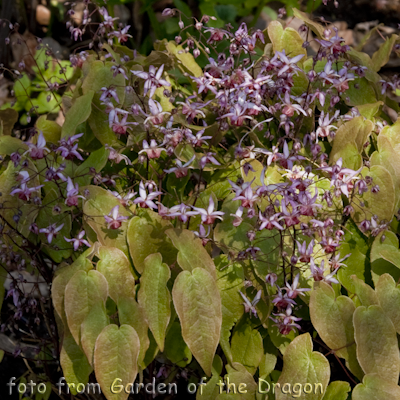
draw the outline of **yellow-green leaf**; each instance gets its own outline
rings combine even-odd
[[[69,390],[73,395],[77,395],[77,387],[79,383],[86,385],[89,380],[89,376],[92,372],[92,368],[89,363],[87,357],[79,346],[75,341],[72,335],[66,326],[60,354],[60,361],[64,377],[69,385]]]
[[[310,400],[321,400],[323,397],[330,378],[330,368],[328,360],[320,353],[313,351],[313,346],[311,336],[307,333],[297,337],[290,343],[285,352],[283,359],[283,369],[278,381],[282,389],[276,392],[276,400],[288,400],[293,398],[291,394],[286,394],[282,391],[284,384],[291,384],[292,386],[296,383],[300,383],[303,385],[307,383],[311,384],[314,390],[309,394],[302,392],[299,399]],[[320,384],[319,387],[315,387],[314,384]]]
[[[377,296],[373,288],[367,284],[361,279],[354,275],[352,277],[354,285],[355,293],[363,306],[377,305],[379,304]]]
[[[85,353],[90,364],[93,365],[93,360],[95,344],[97,339],[101,332],[109,323],[109,319],[107,315],[104,303],[99,302],[94,305],[89,312],[89,313],[83,322],[81,326],[81,344],[82,348]]]
[[[214,259],[217,267],[217,285],[221,296],[222,314],[222,325],[221,330],[220,343],[225,355],[230,363],[233,363],[231,347],[229,341],[232,327],[244,313],[243,300],[239,293],[243,287],[244,278],[243,271],[240,264],[236,263],[229,263],[227,256],[222,255]]]
[[[140,279],[140,289],[138,293],[138,301],[144,312],[147,323],[161,351],[164,351],[164,345],[166,329],[171,316],[171,310],[170,305],[171,297],[167,287],[167,283],[171,276],[171,272],[168,266],[162,262],[162,257],[160,253],[155,253],[147,257],[144,261],[145,267],[142,275]]]
[[[92,307],[97,303],[101,303],[101,301],[104,305],[107,298],[107,292],[108,288],[107,282],[103,275],[97,271],[93,270],[87,272],[83,270],[78,270],[69,281],[65,289],[65,296],[64,300],[65,304],[65,310],[69,329],[77,344],[80,344],[81,325],[88,315]]]
[[[135,278],[129,261],[125,254],[119,249],[112,247],[101,246],[97,253],[99,260],[96,266],[97,271],[98,271],[104,275],[108,283],[108,294],[117,304],[119,297],[129,297],[134,295],[135,291]]]
[[[177,259],[179,266],[184,270],[191,271],[197,268],[203,268],[209,272],[216,279],[216,274],[214,262],[202,244],[202,240],[195,236],[193,232],[185,229],[169,229],[165,231],[166,235],[170,238],[173,244],[179,250]]]
[[[196,268],[192,271],[182,271],[178,276],[175,281],[172,293],[174,305],[180,320],[182,328],[182,335],[186,343],[194,356],[209,377],[211,374],[211,369],[214,356],[219,341],[222,321],[221,300],[215,279],[204,268]]]
[[[61,134],[62,138],[66,137],[70,137],[81,132],[76,132],[77,127],[88,119],[91,113],[92,109],[91,105],[94,94],[94,91],[90,91],[85,94],[77,98],[71,107],[66,114],[64,123],[62,127]]]
[[[374,374],[370,374],[364,376],[363,382],[357,385],[354,389],[352,395],[352,400],[387,400],[391,399],[395,400],[400,399],[400,388],[397,384],[390,382],[379,376]]]
[[[365,167],[361,173],[364,177],[369,176],[373,178],[373,185],[379,185],[379,193],[372,193],[370,190],[362,195],[362,200],[366,207],[360,207],[357,202],[353,202],[354,208],[353,218],[358,224],[365,219],[370,220],[372,216],[377,215],[379,222],[384,220],[389,221],[392,219],[395,209],[395,203],[396,201],[394,183],[390,172],[385,168],[379,165],[374,165],[369,170]]]
[[[129,325],[123,325],[119,327],[112,324],[104,328],[97,339],[94,356],[94,367],[97,381],[99,382],[103,393],[108,400],[126,400],[129,395],[124,389],[127,384],[134,382],[138,371],[138,358],[140,347],[140,343],[139,338],[135,330]]]
[[[94,268],[91,262],[87,257],[90,250],[89,248],[85,253],[81,254],[71,265],[64,266],[56,271],[56,276],[52,282],[51,293],[53,304],[56,311],[63,322],[66,322],[66,316],[65,312],[64,303],[65,288],[70,280],[74,275],[77,271],[82,270],[86,272]]]
[[[358,360],[365,374],[376,374],[391,383],[397,384],[399,377],[399,369],[400,365],[398,344],[397,340],[396,331],[391,321],[380,306],[372,305],[368,307],[361,306],[356,309],[353,317]]]
[[[363,373],[357,361],[356,348],[354,337],[353,316],[355,309],[354,302],[348,297],[344,296],[340,296],[336,298],[334,290],[331,286],[324,282],[320,282],[315,290],[312,291],[310,298],[310,312],[311,322],[323,341],[335,352],[337,356],[344,358],[349,364],[350,369],[356,377],[362,378]]]
[[[129,217],[130,213],[125,209],[114,195],[108,191],[100,187],[94,186],[85,187],[89,194],[85,196],[86,200],[83,207],[83,211],[85,215],[85,220],[94,231],[96,232],[98,241],[103,245],[117,248],[124,252],[127,257],[129,254],[128,247],[126,241],[126,234],[128,226],[128,220],[123,220],[120,229],[108,229],[104,216],[109,214],[115,206],[119,206],[119,215]]]
[[[348,396],[348,392],[350,392],[351,388],[349,383],[348,382],[340,381],[334,381],[329,384],[329,385],[323,398],[323,400],[347,400]]]
[[[284,49],[287,56],[291,57],[291,58],[301,54],[304,56],[300,61],[300,63],[304,62],[307,54],[306,49],[302,46],[303,40],[299,34],[295,29],[291,28],[287,28],[283,29],[281,23],[277,21],[271,21],[268,26],[268,34],[273,46],[274,51],[282,52]]]
[[[391,275],[387,274],[382,274],[379,278],[378,282],[376,286],[376,292],[380,305],[385,313],[391,320],[398,334],[400,334],[400,287],[396,283]]]
[[[150,344],[149,333],[148,335],[149,330],[144,314],[143,310],[133,297],[124,297],[120,296],[117,304],[119,320],[120,324],[126,324],[132,326],[138,334],[140,342],[140,350],[138,358],[138,365],[144,369],[143,361]]]
[[[158,252],[162,255],[164,262],[170,265],[175,261],[177,252],[165,232],[169,229],[173,227],[170,221],[164,220],[159,214],[146,209],[140,217],[133,217],[129,224],[127,238],[130,252],[133,262],[135,268],[139,273],[143,272],[145,266],[144,261],[147,256]]]
[[[259,331],[252,328],[251,322],[247,319],[242,319],[235,328],[232,335],[231,344],[233,362],[241,363],[252,375],[254,375],[261,360],[264,354],[262,337]]]

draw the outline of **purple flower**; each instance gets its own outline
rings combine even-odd
[[[108,229],[119,229],[121,226],[123,221],[128,219],[128,217],[119,215],[119,205],[118,205],[114,207],[113,208],[108,215],[104,216],[107,226]]]
[[[45,154],[45,152],[50,152],[50,151],[46,146],[46,141],[44,137],[42,132],[41,131],[37,139],[37,143],[35,144],[31,143],[27,143],[28,147],[29,145],[29,150],[25,153],[29,153],[30,157],[34,160],[36,160],[44,158]]]
[[[70,177],[68,177],[67,190],[67,197],[65,201],[66,205],[71,207],[74,206],[78,206],[78,198],[86,199],[82,195],[78,195],[79,191],[79,187],[77,183],[74,185]]]
[[[82,161],[83,161],[83,159],[79,152],[77,151],[78,147],[78,143],[75,143],[78,139],[84,135],[84,133],[80,133],[72,136],[68,138],[64,138],[59,141],[60,146],[56,149],[56,153],[60,153],[63,158],[70,160],[74,158],[75,157]]]
[[[59,231],[63,228],[64,224],[62,224],[57,227],[56,223],[55,223],[53,224],[52,224],[46,228],[43,228],[39,230],[40,233],[44,233],[46,235],[48,243],[51,244],[54,237],[55,238],[56,237]]]
[[[135,71],[131,70],[132,74],[141,78],[145,80],[144,87],[144,96],[148,93],[150,98],[154,95],[156,89],[163,86],[170,86],[169,82],[161,78],[164,69],[164,65],[161,65],[158,69],[151,65],[148,73],[143,71]]]
[[[76,238],[69,239],[65,237],[63,238],[68,242],[72,242],[73,244],[74,251],[77,251],[80,246],[85,245],[88,247],[91,247],[90,243],[85,239],[82,238],[85,236],[85,232],[84,230],[80,232]]]
[[[257,319],[258,317],[257,312],[255,307],[260,300],[261,298],[262,291],[260,290],[259,290],[253,300],[250,303],[250,301],[240,290],[239,293],[244,301],[243,306],[244,304],[245,311],[246,313],[250,313],[250,318],[252,313]]]
[[[162,194],[162,192],[160,191],[150,191],[150,189],[148,195],[145,186],[142,180],[139,185],[139,193],[140,197],[136,198],[134,201],[135,204],[139,204],[140,207],[145,208],[149,208],[156,209],[158,208],[154,202],[153,201],[156,197]]]
[[[297,274],[293,281],[292,285],[289,285],[289,283],[286,283],[286,288],[287,294],[290,299],[294,299],[299,295],[300,295],[304,296],[304,292],[312,290],[309,288],[298,288],[300,274]]]
[[[26,201],[28,201],[30,198],[32,193],[39,190],[40,188],[44,186],[45,185],[41,185],[34,187],[28,188],[27,184],[26,183],[22,183],[20,187],[15,189],[11,191],[10,195],[14,196],[12,195],[18,194],[19,199]]]
[[[224,215],[224,212],[218,211],[214,211],[215,205],[212,196],[210,195],[208,208],[206,210],[202,208],[194,207],[192,208],[195,210],[200,214],[202,223],[206,225],[209,225],[214,223],[215,219],[218,219],[223,220],[222,215]]]

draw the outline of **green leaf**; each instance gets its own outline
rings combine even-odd
[[[71,264],[58,269],[52,283],[51,290],[51,294],[54,307],[59,316],[63,322],[66,322],[66,318],[64,304],[65,287],[66,287],[69,281],[74,275],[77,271],[82,270],[86,272],[90,271],[93,267],[92,262],[87,258],[89,250],[82,254]]]
[[[357,108],[362,116],[370,120],[374,117],[379,114],[381,107],[384,103],[382,101],[378,101],[378,102],[359,105],[358,104]]]
[[[374,374],[366,375],[365,376],[362,383],[358,384],[354,389],[352,395],[352,400],[379,400],[396,399],[400,398],[400,388],[397,384],[389,382],[379,376]]]
[[[344,262],[346,266],[345,268],[340,268],[337,275],[340,283],[351,293],[355,293],[354,282],[351,276],[356,275],[359,279],[364,279],[365,266],[366,260],[366,255],[369,249],[365,237],[358,228],[356,224],[350,219],[346,222],[344,239],[339,249],[340,253],[340,258],[342,258],[349,254],[352,254]]]
[[[373,185],[379,185],[379,193],[372,193],[370,190],[362,195],[362,200],[366,207],[360,207],[357,202],[353,202],[354,208],[354,212],[352,215],[353,218],[358,224],[366,218],[370,220],[373,215],[377,215],[380,222],[384,220],[389,221],[392,219],[395,209],[396,201],[394,184],[390,172],[385,168],[379,165],[374,165],[370,169],[364,168],[362,172],[363,177],[368,176],[373,177]]]
[[[292,386],[296,383],[310,383],[314,389],[311,394],[302,393],[299,399],[316,400],[321,400],[323,397],[330,378],[330,368],[328,360],[319,352],[313,352],[313,346],[311,336],[307,333],[297,337],[290,343],[285,352],[283,359],[283,369],[278,381],[281,385],[281,390],[276,392],[276,400],[283,400],[292,398],[291,394],[286,394],[282,391],[284,384],[291,384]],[[318,388],[313,385],[320,384]]]
[[[387,38],[377,51],[373,54],[372,59],[372,64],[374,71],[378,72],[384,65],[386,65],[389,60],[394,46],[399,36],[395,34],[394,34],[389,38]]]
[[[218,383],[221,379],[219,375],[212,375],[211,379],[204,385],[199,386],[199,388],[196,395],[196,400],[215,400],[220,392],[220,387],[219,389]]]
[[[381,240],[381,235],[377,236],[372,244],[370,256],[372,273],[375,281],[384,273],[388,273],[396,280],[400,279],[400,257],[399,242],[396,235],[388,230],[386,233],[386,239],[383,243]],[[389,242],[391,238],[394,242]]]
[[[348,394],[351,390],[350,384],[348,382],[340,381],[334,381],[329,384],[329,385],[323,398],[323,400],[347,400],[348,396]]]
[[[277,350],[275,349],[275,353],[271,353],[269,352],[265,353],[262,358],[259,367],[259,374],[260,378],[264,378],[270,375],[271,373],[275,368],[277,360],[277,354],[276,356]]]
[[[322,25],[317,23],[310,19],[306,13],[302,12],[295,8],[293,8],[293,12],[294,16],[305,22],[304,23],[317,35],[318,39],[322,39],[324,35],[324,30],[326,29]]]
[[[392,322],[380,306],[372,305],[368,307],[361,306],[356,309],[353,317],[358,360],[365,374],[376,374],[391,383],[397,384],[399,377],[399,369],[400,365],[398,343],[395,329]]]
[[[140,343],[138,335],[134,329],[129,325],[123,325],[119,327],[116,325],[109,325],[103,329],[96,342],[94,357],[94,367],[97,381],[99,382],[103,393],[108,400],[125,400],[130,396],[124,389],[126,384],[134,382],[139,368],[137,364],[140,347]]]
[[[164,262],[170,265],[176,260],[177,251],[165,233],[168,229],[173,228],[171,222],[163,219],[159,214],[149,210],[143,210],[142,216],[132,218],[129,224],[127,235],[127,239],[130,253],[132,258],[135,269],[140,273],[142,273],[145,266],[144,261],[147,256],[158,252],[162,255]]]
[[[26,151],[28,148],[27,144],[21,141],[20,139],[10,136],[6,135],[8,136],[0,136],[0,154],[4,156],[6,155],[10,155],[15,152],[24,151]]]
[[[195,77],[199,77],[203,75],[203,71],[197,63],[191,53],[186,53],[181,45],[177,45],[174,41],[170,41],[165,44],[166,48],[170,54],[174,56],[177,61],[178,67],[184,72],[186,72]]]
[[[229,379],[229,383],[235,385],[236,391],[238,398],[246,400],[254,400],[256,391],[257,389],[257,385],[253,377],[244,366],[239,363],[233,363],[232,366],[228,365],[226,367],[227,372],[228,372],[225,376],[225,381],[227,385]],[[241,389],[242,394],[240,395],[238,394]],[[231,391],[234,390],[232,386]],[[223,397],[227,399],[229,397]],[[242,386],[240,389],[240,384]]]
[[[89,157],[84,160],[77,168],[74,175],[76,179],[74,180],[79,186],[83,186],[88,185],[92,179],[92,177],[89,173],[90,169],[94,168],[97,173],[101,172],[101,171],[105,166],[108,160],[109,151],[105,147],[101,147],[101,148],[90,153]]]
[[[69,281],[65,288],[65,295],[64,299],[65,305],[65,310],[69,329],[77,344],[80,344],[81,325],[88,315],[93,306],[97,303],[101,303],[105,304],[107,297],[107,282],[103,275],[97,271],[91,270],[87,272],[83,270],[78,270]]]
[[[345,148],[350,142],[355,142],[359,153],[361,153],[363,149],[364,145],[372,131],[374,127],[374,125],[372,121],[364,119],[361,115],[360,117],[356,117],[340,126],[335,135],[332,149],[331,156],[341,149]]]
[[[148,332],[148,326],[144,314],[143,310],[133,297],[124,297],[120,296],[117,303],[119,320],[120,324],[126,324],[132,326],[138,334],[140,342],[140,350],[138,358],[138,365],[143,369],[147,366],[143,364],[145,357],[147,349],[148,350],[150,343]]]
[[[197,238],[192,231],[184,229],[169,229],[164,231],[178,251],[177,261],[179,265],[183,270],[192,271],[196,268],[202,268],[206,270],[216,279],[216,274],[214,262],[202,244],[201,239]]]
[[[195,268],[192,272],[184,271],[179,274],[175,281],[172,293],[174,305],[180,320],[182,328],[182,335],[186,343],[194,356],[209,377],[211,374],[211,369],[214,356],[220,337],[222,320],[221,301],[217,285],[214,278],[204,268]]]
[[[221,330],[220,343],[225,355],[231,364],[233,360],[231,348],[229,341],[231,330],[234,325],[243,314],[244,310],[243,305],[243,300],[239,293],[243,287],[244,275],[240,263],[235,263],[229,264],[228,256],[222,255],[214,259],[217,267],[217,285],[221,296],[222,316],[222,325]]]
[[[184,367],[192,362],[192,354],[189,349],[182,337],[182,332],[180,324],[178,321],[174,321],[171,325],[166,336],[165,341],[165,345],[164,354],[172,363],[177,365],[180,367]]]
[[[0,174],[0,193],[2,193],[0,204],[2,205],[0,212],[0,216],[5,219],[12,228],[17,229],[20,234],[24,237],[28,237],[30,225],[35,221],[37,214],[37,207],[33,204],[28,204],[24,201],[19,199],[18,196],[12,196],[10,193],[16,185],[16,181],[15,178],[19,172],[20,167],[15,167],[13,163],[9,162],[7,166],[7,169]],[[39,181],[35,165],[30,161],[26,169],[31,172],[31,179],[28,185],[30,187],[39,186]],[[3,238],[6,238],[10,229],[8,226],[4,226],[1,231]],[[20,213],[18,223],[15,222],[13,218],[17,211]],[[40,196],[40,191],[32,192],[32,196]],[[18,244],[23,238],[14,238]],[[12,138],[4,136],[1,138]]]
[[[70,214],[66,212],[55,214],[52,211],[52,207],[42,207],[39,212],[36,222],[39,228],[46,228],[54,223],[57,226],[64,225],[53,239],[50,245],[48,243],[46,235],[43,233],[39,233],[39,237],[43,245],[45,251],[54,261],[59,263],[63,259],[67,259],[72,254],[72,248],[70,244],[66,242],[65,237],[69,237],[71,233],[72,223]],[[43,204],[50,204],[54,206],[59,204],[64,206],[63,199],[60,197],[59,190],[50,189],[42,201]]]
[[[107,315],[104,303],[99,302],[94,305],[85,319],[82,323],[81,328],[81,344],[82,348],[85,353],[90,364],[93,366],[93,360],[94,352],[96,341],[98,337],[102,331],[109,323],[109,319]]]
[[[303,40],[299,34],[295,29],[291,28],[287,28],[283,29],[281,23],[277,21],[273,21],[268,24],[268,34],[273,46],[274,52],[281,52],[285,50],[286,55],[292,58],[303,53],[304,57],[299,61],[301,65],[305,60],[307,54],[306,49],[302,46]]]
[[[36,126],[38,130],[42,132],[46,142],[49,142],[55,144],[60,140],[61,136],[61,132],[62,128],[58,123],[54,121],[48,120],[46,115],[41,115],[36,122]]]
[[[284,335],[280,333],[278,328],[276,325],[272,325],[272,323],[269,323],[268,328],[268,333],[271,340],[274,346],[284,355],[288,347],[295,337],[297,337],[297,334],[293,329],[288,335]]]
[[[98,240],[104,246],[119,248],[127,256],[129,255],[128,246],[126,242],[126,237],[128,226],[128,220],[123,220],[120,229],[108,229],[107,224],[104,218],[104,215],[108,215],[115,206],[119,206],[119,215],[129,217],[131,214],[123,207],[118,199],[109,191],[97,186],[88,186],[80,189],[89,191],[83,206],[83,210],[85,217],[85,222],[96,232]]]
[[[398,155],[400,152],[400,116],[393,125],[388,125],[383,128],[378,137],[378,145],[379,147],[379,142],[381,137],[386,137],[390,142],[393,148]]]
[[[39,114],[50,113],[58,113],[60,107],[61,99],[59,95],[55,94],[50,94],[47,92],[40,92],[37,98],[33,98],[25,104],[25,109],[28,113],[32,107],[35,107],[35,111]]]
[[[11,108],[6,108],[8,109],[0,110],[0,136],[5,135],[11,135],[12,130],[15,124],[18,120],[18,112]]]
[[[98,249],[97,256],[99,259],[96,266],[97,271],[98,271],[104,275],[108,283],[108,294],[117,304],[120,297],[127,297],[134,296],[135,290],[135,278],[129,261],[125,254],[120,249],[103,246]]]
[[[92,368],[89,363],[87,357],[75,341],[72,335],[66,327],[64,334],[60,356],[60,361],[63,374],[69,386],[69,390],[73,395],[77,395],[77,387],[79,383],[86,385],[89,380],[89,376],[92,372]]]
[[[371,155],[370,162],[370,166],[378,165],[382,166],[389,171],[392,177],[395,186],[396,208],[398,207],[400,198],[400,160],[398,152],[395,151],[388,137],[379,135],[377,141],[378,147],[378,151],[376,151]]]
[[[264,354],[263,347],[263,341],[261,335],[257,329],[253,329],[251,321],[247,319],[242,319],[236,326],[233,332],[231,342],[232,355],[233,361],[241,364],[253,375],[254,375],[261,360]]]
[[[357,361],[356,348],[354,337],[353,316],[355,309],[354,303],[349,297],[343,296],[335,297],[334,289],[328,284],[324,282],[319,282],[318,287],[311,292],[310,301],[310,313],[311,321],[321,338],[327,345],[331,349],[340,357],[345,359],[349,364],[350,370],[361,380],[363,373]]]
[[[70,137],[76,134],[76,128],[82,123],[86,121],[89,117],[91,113],[92,109],[91,105],[93,98],[95,92],[91,91],[82,96],[78,97],[73,104],[66,114],[64,123],[62,127],[61,134],[62,138],[66,137]]]
[[[353,279],[355,292],[354,292],[357,296],[363,306],[377,305],[379,304],[377,296],[374,290],[369,285],[364,282],[364,280],[360,279],[356,276],[352,276],[351,278]]]
[[[171,272],[168,266],[162,262],[162,257],[160,253],[155,253],[147,257],[144,261],[145,267],[142,275],[140,279],[140,289],[138,293],[138,302],[144,311],[145,317],[149,327],[152,332],[155,339],[160,350],[163,351],[166,331],[171,315],[171,310],[170,305],[171,297],[167,287],[167,283],[171,276]]]
[[[96,93],[100,91],[100,88],[114,86],[121,104],[123,104],[125,99],[125,79],[122,74],[117,74],[114,78],[111,68],[114,64],[113,62],[105,62],[98,60],[86,63],[85,63],[83,68],[84,78],[82,86],[82,90],[84,94],[90,93],[92,91]],[[100,97],[98,93],[96,97]]]
[[[342,147],[334,151],[332,150],[330,154],[330,164],[334,164],[341,158],[343,163],[343,167],[352,169],[357,171],[362,165],[362,157],[357,147],[356,143],[354,141],[350,142],[346,142],[345,147]]]
[[[380,305],[385,313],[391,320],[398,334],[400,334],[400,315],[399,311],[400,307],[400,286],[396,284],[395,280],[388,274],[384,274],[379,277],[378,282],[376,286],[376,292]]]
[[[349,82],[349,87],[346,91],[341,94],[342,99],[345,100],[346,104],[350,106],[355,106],[375,104],[377,101],[377,95],[373,85],[367,79],[363,77],[364,78],[357,78],[354,80]]]

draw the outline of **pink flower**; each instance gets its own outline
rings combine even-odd
[[[55,222],[54,224],[52,224],[46,228],[43,228],[39,230],[40,233],[44,233],[46,235],[48,243],[51,244],[52,240],[56,237],[59,231],[63,228],[64,224],[62,224],[57,227]]]
[[[156,89],[163,86],[170,86],[169,82],[161,78],[164,69],[164,65],[161,65],[158,69],[151,65],[149,68],[149,72],[135,71],[131,70],[132,74],[141,78],[145,80],[144,87],[144,96],[148,93],[150,98],[154,95]]]
[[[135,204],[139,204],[140,207],[145,208],[149,208],[156,209],[158,208],[154,202],[152,201],[156,198],[163,193],[160,191],[151,191],[147,194],[145,186],[142,180],[139,185],[139,193],[140,197],[136,198],[134,201]]]
[[[20,187],[13,190],[10,194],[10,195],[14,196],[12,195],[18,194],[19,199],[26,201],[28,201],[30,198],[32,193],[37,191],[42,187],[45,185],[41,185],[34,187],[28,188],[27,184],[26,183],[22,183]]]
[[[41,131],[37,139],[37,143],[35,144],[31,143],[27,143],[28,147],[29,145],[29,149],[27,152],[33,160],[41,159],[45,157],[45,152],[50,152],[50,151],[46,146],[46,141],[44,137],[42,132]]]
[[[201,220],[203,224],[208,225],[213,224],[216,218],[217,219],[223,220],[222,215],[224,215],[224,212],[218,211],[214,211],[215,204],[214,203],[212,196],[210,195],[209,201],[209,205],[206,211],[204,208],[193,207],[193,209],[197,211],[201,216]]]
[[[85,245],[88,247],[91,247],[90,243],[85,239],[83,239],[84,235],[85,235],[85,231],[83,230],[78,234],[77,238],[75,238],[69,239],[65,237],[63,238],[68,242],[72,242],[73,244],[74,251],[77,251],[80,246]]]
[[[78,198],[86,199],[82,195],[78,195],[79,191],[79,187],[77,183],[74,185],[70,177],[68,177],[67,190],[67,197],[65,201],[66,205],[71,207],[74,206],[78,206]]]
[[[176,166],[169,169],[163,171],[169,174],[173,172],[175,173],[176,178],[180,179],[181,178],[187,176],[189,167],[195,158],[195,154],[188,162],[182,165],[182,163],[179,159],[175,160]]]
[[[108,215],[104,216],[107,226],[108,229],[119,229],[121,226],[123,221],[128,219],[128,217],[119,215],[119,205],[118,205],[114,207],[113,208]]]
[[[150,142],[150,146],[146,140],[143,140],[143,148],[138,154],[146,153],[149,159],[158,159],[163,151],[166,152],[165,148],[160,147],[154,139],[153,138]]]
[[[286,283],[286,288],[287,294],[290,299],[294,299],[299,295],[300,295],[304,296],[304,292],[312,290],[309,288],[297,288],[299,281],[300,274],[297,274],[293,281],[292,285],[289,285],[289,283]]]
[[[61,153],[61,156],[66,159],[71,160],[75,157],[82,161],[84,160],[78,151],[78,143],[75,143],[78,139],[84,135],[84,133],[80,133],[67,138],[64,138],[59,141],[60,145],[55,151],[58,153]]]
[[[257,319],[258,317],[257,312],[255,307],[261,298],[262,291],[260,290],[259,290],[253,300],[250,302],[248,298],[240,291],[239,292],[244,301],[243,306],[244,304],[245,311],[246,313],[250,313],[250,318],[252,313]]]

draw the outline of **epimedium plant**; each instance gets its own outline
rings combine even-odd
[[[182,21],[175,41],[160,40],[147,58],[122,45],[129,37],[129,28],[121,26],[103,8],[93,7],[87,0],[82,27],[69,23],[71,34],[77,42],[86,29],[95,32],[89,49],[70,56],[74,71],[60,96],[60,108],[66,119],[62,126],[42,115],[24,141],[10,128],[9,113],[1,114],[1,261],[6,300],[2,315],[2,332],[21,340],[12,352],[30,364],[30,378],[55,384],[62,373],[75,397],[79,398],[78,383],[98,382],[106,399],[128,399],[129,390],[113,391],[113,383],[150,382],[153,377],[170,383],[184,380],[200,387],[195,398],[285,399],[289,398],[361,400],[399,398],[399,330],[400,272],[398,219],[400,184],[399,146],[400,120],[391,121],[387,109],[399,112],[399,106],[386,94],[399,88],[399,81],[384,82],[378,73],[398,46],[395,34],[371,57],[345,45],[337,32],[329,31],[295,8],[294,15],[303,20],[306,42],[298,32],[274,20],[265,31],[249,31],[243,22],[238,29],[209,27],[210,16],[193,22],[194,37]],[[246,392],[229,393],[216,383],[246,384]],[[320,385],[321,390],[310,393],[293,391],[296,384]],[[315,56],[306,56],[311,39],[321,45]],[[99,11],[104,21],[92,28],[90,15]],[[164,16],[180,18],[179,9],[164,9]],[[209,59],[204,67],[196,62],[201,53]],[[277,383],[275,394],[265,388]],[[61,372],[50,368],[60,362]]]

